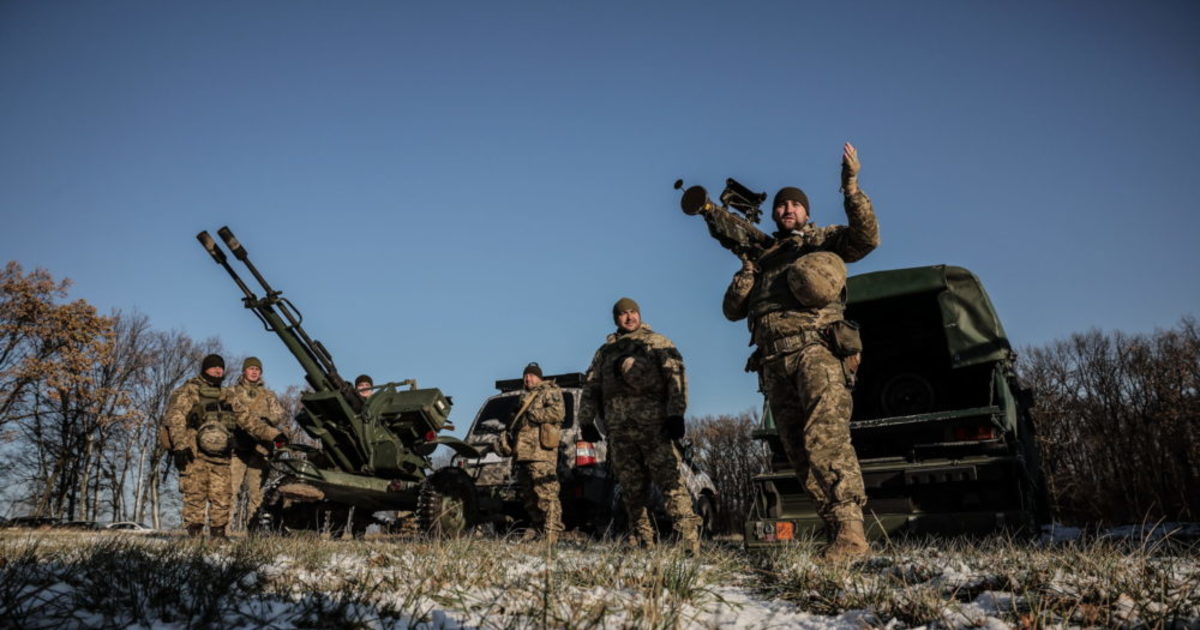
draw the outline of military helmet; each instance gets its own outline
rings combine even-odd
[[[842,258],[833,252],[819,251],[802,256],[792,263],[787,272],[787,279],[790,290],[802,306],[810,308],[821,308],[833,302],[839,298],[846,284],[847,276],[847,268]]]
[[[219,423],[209,422],[200,427],[196,436],[197,445],[202,453],[217,457],[227,456],[232,448],[232,436],[228,429]]]

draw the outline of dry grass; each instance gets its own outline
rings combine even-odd
[[[850,567],[829,567],[813,562],[818,545],[810,540],[765,552],[747,553],[733,546],[711,543],[700,558],[689,558],[674,549],[636,550],[612,542],[566,543],[557,547],[486,539],[329,541],[316,538],[264,538],[216,544],[170,536],[0,531],[0,625],[16,628],[125,628],[129,626],[327,628],[630,628],[759,627],[771,623],[765,609],[799,611],[868,626],[961,628],[1003,624],[1018,627],[1200,628],[1200,554],[1194,544],[1109,540],[1048,546],[993,537],[979,541],[891,542],[871,561]]]

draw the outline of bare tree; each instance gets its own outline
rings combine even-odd
[[[1195,318],[1186,317],[1173,329],[1147,335],[1107,334],[1095,330],[1025,351],[1018,365],[1023,379],[1035,389],[1039,436],[1051,494],[1060,517],[1084,521],[1125,522],[1147,519],[1195,519],[1200,511],[1200,425],[1200,336]]]
[[[712,479],[718,494],[715,509],[714,530],[721,532],[736,532],[741,530],[745,515],[749,513],[753,496],[753,476],[769,470],[771,451],[766,443],[752,438],[751,433],[759,424],[759,415],[751,410],[737,416],[721,415],[689,419],[688,433],[693,445],[693,454],[698,464]]]

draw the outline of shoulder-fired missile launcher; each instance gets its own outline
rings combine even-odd
[[[380,386],[367,398],[341,377],[328,350],[301,327],[302,315],[279,291],[272,289],[248,257],[245,249],[227,226],[217,231],[230,252],[248,269],[265,292],[260,298],[239,276],[216,241],[205,231],[196,236],[215,261],[224,268],[243,292],[243,305],[255,314],[268,331],[276,334],[301,365],[310,389],[301,394],[301,410],[294,420],[319,445],[319,449],[294,444],[273,454],[271,474],[259,512],[252,518],[251,529],[328,531],[336,535],[347,532],[360,536],[373,521],[375,511],[413,511],[426,531],[451,534],[470,528],[478,518],[474,483],[459,469],[445,468],[432,473],[429,455],[442,443],[463,457],[479,457],[477,450],[456,438],[439,434],[447,425],[452,401],[436,388],[419,388],[413,379]]]

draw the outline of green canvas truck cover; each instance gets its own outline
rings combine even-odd
[[[976,276],[964,268],[946,265],[930,266],[872,272],[854,276],[848,279],[849,307],[877,300],[920,293],[937,292],[947,344],[954,369],[981,363],[1012,359],[1013,353],[1008,339],[987,294]]]

